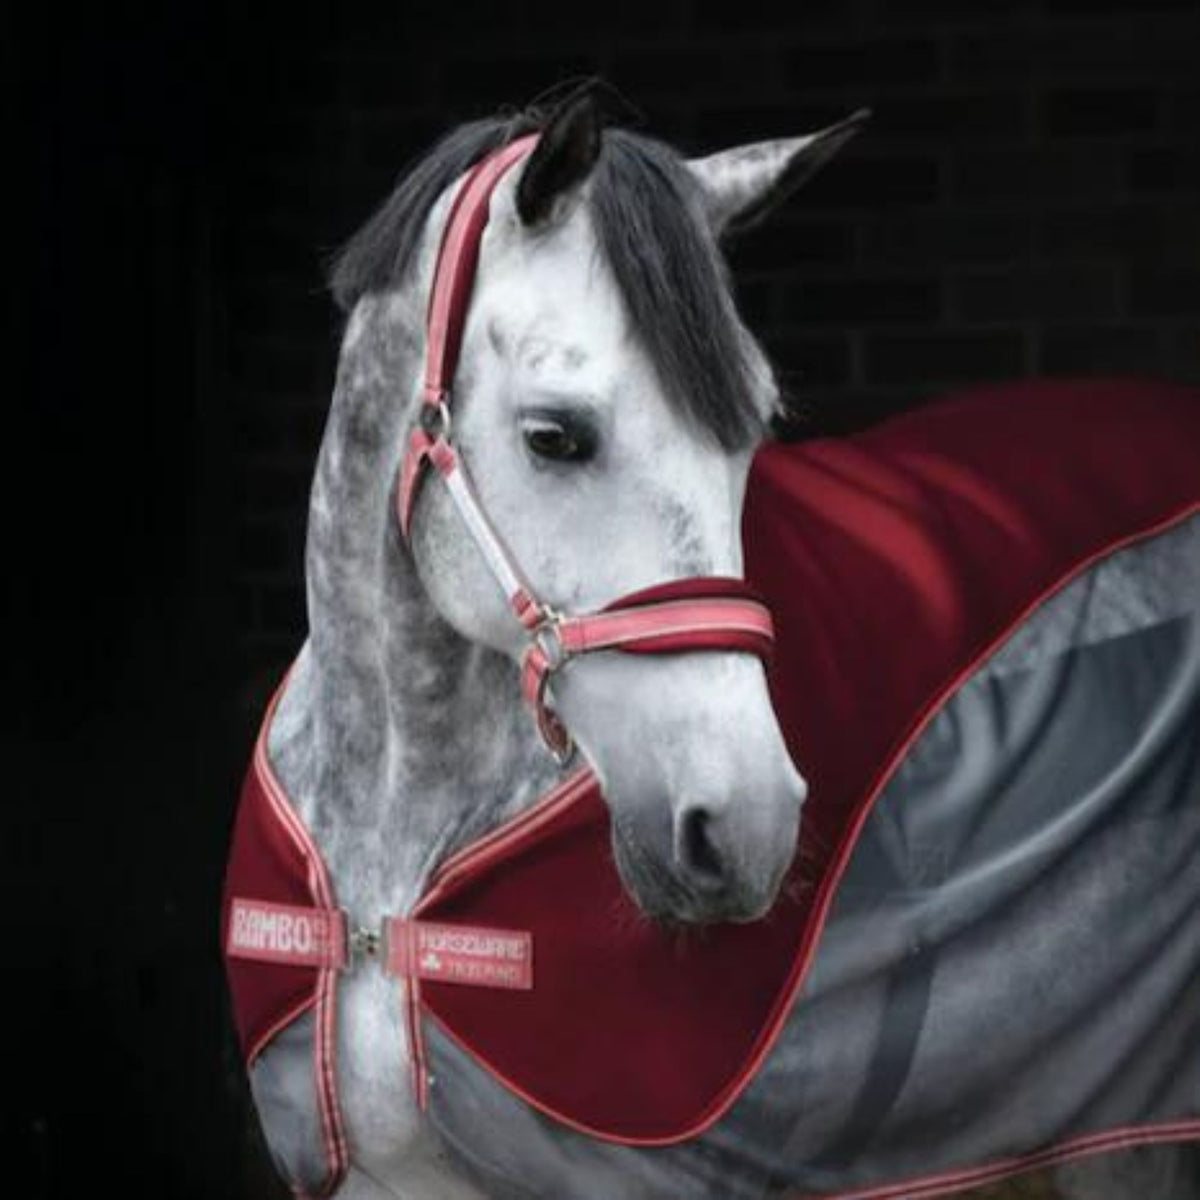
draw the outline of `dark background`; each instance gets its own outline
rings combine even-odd
[[[6,875],[7,946],[9,1130],[36,1197],[113,1185],[122,1196],[239,1197],[257,1194],[253,1143],[228,1028],[217,950],[217,895],[236,789],[263,696],[303,637],[302,546],[308,481],[333,375],[339,323],[323,287],[321,260],[383,197],[403,164],[454,121],[525,101],[563,77],[600,72],[645,113],[645,130],[696,154],[734,142],[805,131],[869,103],[874,123],[770,225],[731,249],[742,302],[813,432],[843,432],[961,383],[1045,373],[1138,372],[1200,381],[1200,10],[1194,0],[802,0],[773,12],[741,0],[543,6],[512,0],[499,5],[393,3],[382,18],[359,8],[92,7],[3,17],[2,70],[9,124],[4,263],[10,273],[4,426]]]

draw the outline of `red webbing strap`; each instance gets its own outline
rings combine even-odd
[[[608,649],[631,653],[675,653],[705,650],[751,653],[769,661],[775,643],[771,611],[743,581],[721,577],[699,577],[671,582],[622,597],[600,613],[558,619],[539,633],[526,652],[522,662],[522,693],[535,710],[542,733],[552,748],[567,744],[561,724],[546,704],[546,691],[551,675],[570,658],[579,654]]]
[[[437,404],[444,400],[452,384],[460,348],[463,328],[477,264],[482,233],[488,219],[490,197],[495,187],[506,171],[532,151],[538,135],[528,135],[513,142],[482,161],[467,176],[456,197],[443,234],[428,311],[425,380],[426,403]]]
[[[418,485],[423,477],[433,439],[418,427],[412,433],[402,459],[396,495],[397,516],[405,539],[409,538]]]
[[[662,653],[693,649],[726,649],[753,653],[769,663],[773,653],[774,629],[769,607],[759,593],[741,578],[718,576],[699,576],[670,581],[630,593],[609,603],[600,613],[582,619],[586,624],[578,633],[567,631],[568,647],[575,638],[587,639],[591,648],[599,648],[598,641],[614,630],[633,635],[622,639],[621,650],[632,653]],[[658,629],[622,625],[613,615],[663,606],[672,606]],[[734,600],[735,607],[711,608],[713,601],[723,606]]]
[[[668,601],[565,619],[558,628],[563,650],[572,655],[606,648],[635,653],[666,653],[702,649],[722,649],[753,653],[768,659],[774,642],[771,614],[761,602],[747,599],[718,598]]]
[[[427,342],[422,406],[436,409],[446,404],[440,435],[436,437],[421,426],[414,430],[404,454],[397,493],[398,516],[404,536],[408,538],[417,492],[434,445],[448,434],[449,399],[477,264],[482,233],[488,219],[491,194],[506,171],[526,156],[537,142],[537,134],[520,138],[477,164],[468,174],[454,198],[439,248],[427,315]]]

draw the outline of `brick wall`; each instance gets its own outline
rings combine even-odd
[[[399,168],[453,122],[527,99],[567,75],[599,72],[646,114],[645,129],[691,152],[808,129],[868,103],[877,115],[866,131],[774,221],[730,249],[742,305],[812,429],[844,431],[957,384],[1033,374],[1122,371],[1200,379],[1200,90],[1196,83],[1200,22],[1195,0],[856,0],[807,0],[766,18],[764,6],[728,0],[670,0],[636,5],[536,6],[397,5],[387,21],[342,16],[227,31],[223,254],[228,354],[224,367],[236,441],[240,624],[247,667],[277,669],[303,636],[302,548],[307,488],[334,371],[338,323],[322,287],[320,256],[342,240],[387,192]]]

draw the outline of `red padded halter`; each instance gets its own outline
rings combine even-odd
[[[403,457],[397,489],[397,512],[404,536],[409,537],[417,493],[429,465],[445,483],[465,524],[530,639],[522,660],[522,693],[534,709],[540,730],[550,750],[564,762],[573,749],[568,732],[548,704],[547,691],[552,675],[574,656],[603,649],[635,653],[672,653],[705,650],[751,653],[769,659],[774,639],[771,615],[765,604],[740,580],[723,577],[696,577],[672,581],[619,598],[597,613],[564,616],[540,600],[483,508],[451,436],[451,389],[492,192],[508,170],[529,156],[537,142],[537,134],[518,139],[483,160],[469,172],[454,198],[439,250],[427,319],[427,347],[421,413]]]

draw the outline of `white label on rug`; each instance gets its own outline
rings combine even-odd
[[[507,989],[528,990],[533,987],[532,936],[529,932],[392,919],[389,923],[388,969],[394,975],[448,983]]]

